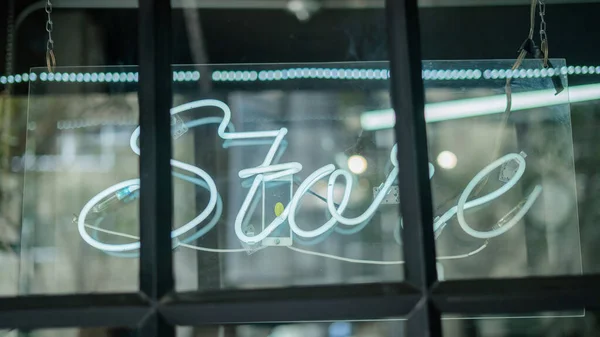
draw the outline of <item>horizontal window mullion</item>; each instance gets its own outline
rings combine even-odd
[[[414,307],[421,297],[420,291],[401,283],[392,283],[388,284],[372,284],[308,287],[256,290],[237,290],[206,293],[175,293],[160,305],[159,310],[171,324],[181,325],[228,324],[271,322],[350,320],[397,318],[405,317]]]
[[[31,296],[0,298],[0,329],[28,329],[62,327],[134,327],[153,309],[149,302],[140,294],[83,294],[81,295]]]
[[[514,279],[489,279],[467,280],[440,282],[433,287],[432,298],[437,308],[444,313],[469,314],[506,314],[535,313],[547,311],[562,311],[587,309],[600,310],[600,275],[585,275],[577,276],[541,277]]]

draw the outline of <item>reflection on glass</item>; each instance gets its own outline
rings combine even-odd
[[[360,322],[314,322],[283,324],[265,324],[232,326],[180,327],[177,330],[177,337],[215,337],[219,336],[240,337],[303,337],[307,336],[314,337],[372,337],[405,336],[404,326],[404,322],[399,320],[386,320],[388,321]]]

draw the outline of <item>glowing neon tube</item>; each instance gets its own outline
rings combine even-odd
[[[362,214],[353,218],[347,218],[342,215],[348,204],[352,188],[352,174],[344,169],[335,170],[335,165],[327,165],[310,174],[301,184],[282,213],[278,216],[258,234],[250,236],[243,232],[243,226],[248,216],[248,212],[253,213],[255,208],[255,196],[261,183],[298,173],[302,170],[302,165],[296,162],[284,163],[277,163],[286,144],[284,138],[288,129],[246,132],[235,132],[231,123],[231,111],[226,104],[218,100],[206,99],[183,104],[170,110],[172,115],[192,109],[207,107],[216,107],[223,111],[223,118],[215,117],[207,117],[186,123],[187,127],[192,127],[211,123],[218,123],[218,135],[226,141],[236,141],[243,145],[263,145],[267,139],[272,138],[271,146],[262,163],[258,166],[241,170],[238,175],[241,179],[253,178],[249,190],[235,219],[234,227],[236,235],[240,241],[249,244],[256,244],[268,237],[282,223],[289,221],[290,227],[295,234],[304,238],[313,238],[327,233],[338,223],[348,226],[356,226],[368,222],[375,213],[396,179],[398,174],[397,148],[395,144],[390,153],[390,160],[393,167],[374,200]],[[499,197],[514,186],[520,179],[525,169],[525,162],[523,156],[516,154],[510,154],[490,164],[475,176],[461,195],[458,205],[452,208],[435,222],[434,229],[438,230],[452,217],[457,213],[460,226],[467,234],[480,238],[490,238],[504,233],[516,224],[530,208],[541,192],[541,187],[537,186],[519,211],[500,231],[478,232],[471,229],[464,219],[464,210],[473,207],[487,203]],[[332,218],[316,229],[308,231],[301,229],[296,222],[296,212],[301,199],[315,183],[330,174],[327,195],[327,206]],[[126,244],[109,244],[100,242],[86,232],[85,220],[89,212],[104,199],[119,193],[125,188],[130,193],[139,189],[140,179],[130,179],[111,186],[90,199],[81,210],[77,221],[80,234],[87,243],[96,248],[109,252],[119,252],[139,249],[139,241]],[[172,231],[171,236],[175,238],[188,232],[201,224],[213,211],[219,199],[219,195],[213,179],[203,170],[198,167],[172,159],[171,165],[198,176],[200,179],[191,178],[195,182],[205,182],[210,195],[207,206],[194,219]],[[477,199],[466,202],[469,195],[477,183],[498,166],[510,160],[517,160],[519,167],[517,173],[503,186],[497,190]],[[345,180],[344,195],[340,204],[336,205],[333,201],[333,191],[338,176],[343,176]],[[133,132],[130,138],[130,146],[133,152],[139,155],[140,151],[137,142],[140,130],[138,126]],[[434,174],[433,164],[429,163],[430,177]],[[202,228],[203,234],[211,228]]]

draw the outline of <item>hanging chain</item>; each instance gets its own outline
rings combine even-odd
[[[538,0],[539,8],[539,14],[541,22],[540,23],[540,30],[539,32],[541,44],[541,49],[544,55],[544,67],[548,68],[548,42],[546,28],[545,13],[546,15],[546,5],[545,0]]]
[[[46,29],[48,33],[47,47],[46,52],[46,61],[47,67],[49,72],[53,72],[56,65],[56,60],[54,52],[54,42],[52,38],[53,22],[51,18],[51,14],[53,9],[53,6],[51,0],[47,0],[45,7],[45,10],[47,14]]]

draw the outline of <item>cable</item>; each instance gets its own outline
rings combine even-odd
[[[395,265],[404,264],[404,261],[383,261],[373,260],[355,259],[306,250],[291,246],[286,247],[297,252],[309,255],[319,256],[351,263],[381,265]],[[197,246],[179,242],[175,245],[201,251],[217,253],[233,253],[248,252],[248,250],[243,248],[235,249],[217,249]],[[465,254],[450,256],[442,256],[437,258],[437,260],[444,260],[459,259],[469,257],[478,253],[488,246],[488,240],[484,244],[475,250]],[[139,237],[124,233],[103,229],[96,226],[86,224],[85,226],[92,229],[102,232],[118,236],[139,240]]]
[[[349,258],[328,254],[306,250],[290,246],[286,247],[297,252],[309,255],[319,256],[342,261],[347,262],[362,264],[390,265],[395,265],[404,264],[404,261],[385,261],[369,260],[355,259]]]
[[[326,203],[327,201],[327,199],[326,198],[310,189],[307,192],[307,193],[312,195],[319,199],[320,200]],[[295,177],[293,182],[296,187],[299,187],[302,181],[299,178]],[[338,207],[339,207],[339,204],[335,203],[333,204]],[[301,182],[298,182],[299,181]]]
[[[98,233],[101,232],[110,232],[107,234],[115,234],[120,232],[115,232],[106,230],[98,229],[101,222],[105,220],[103,216],[99,216],[95,221],[93,226],[85,226],[89,228],[96,229],[96,231],[92,232],[92,236],[94,239],[98,239]],[[139,252],[135,251],[129,252],[116,252],[102,251],[103,253],[108,255],[111,256],[122,258],[138,258],[139,256]]]
[[[139,240],[139,237],[133,235],[120,232],[113,231],[101,228],[93,225],[85,224],[85,227],[93,229],[97,231],[103,232],[105,233],[123,237],[132,239],[137,240]]]
[[[183,243],[179,243],[179,247],[180,246],[200,251],[212,252],[219,253],[227,253],[244,252],[248,252],[248,250],[243,248],[235,249],[216,249],[197,246],[187,244]]]
[[[375,260],[355,259],[338,256],[330,254],[323,253],[305,250],[291,246],[286,247],[300,253],[328,258],[346,262],[361,264],[386,265],[398,265],[403,264],[406,262],[402,260],[394,261],[381,261]],[[475,250],[465,254],[446,256],[437,257],[436,260],[448,260],[459,259],[469,257],[474,255],[480,252],[487,247],[488,243],[487,240],[484,244]]]
[[[359,225],[348,228],[343,228],[339,226],[335,226],[323,234],[317,237],[310,239],[306,240],[298,236],[294,237],[294,242],[302,245],[311,246],[318,244],[322,242],[331,236],[334,232],[343,235],[352,235],[357,233],[363,230],[367,226],[371,219]]]
[[[484,244],[478,248],[468,253],[464,254],[437,257],[437,260],[449,260],[466,258],[474,255],[480,252],[488,246],[488,241],[486,240]]]
[[[139,249],[141,243],[137,242],[125,244],[108,244],[97,241],[89,235],[85,229],[86,226],[85,221],[87,215],[94,206],[99,203],[105,198],[110,196],[125,188],[128,188],[132,191],[139,189],[139,179],[131,179],[111,186],[93,197],[85,204],[77,218],[78,228],[80,235],[87,243],[96,248],[104,251],[119,252]]]
[[[196,250],[203,251],[221,253],[243,252],[247,252],[247,249],[242,248],[238,249],[216,249],[197,246],[192,245],[181,242],[177,242],[174,246],[180,246]],[[108,230],[95,226],[86,224],[85,227],[92,229],[109,234],[139,240],[140,237],[129,234]]]

